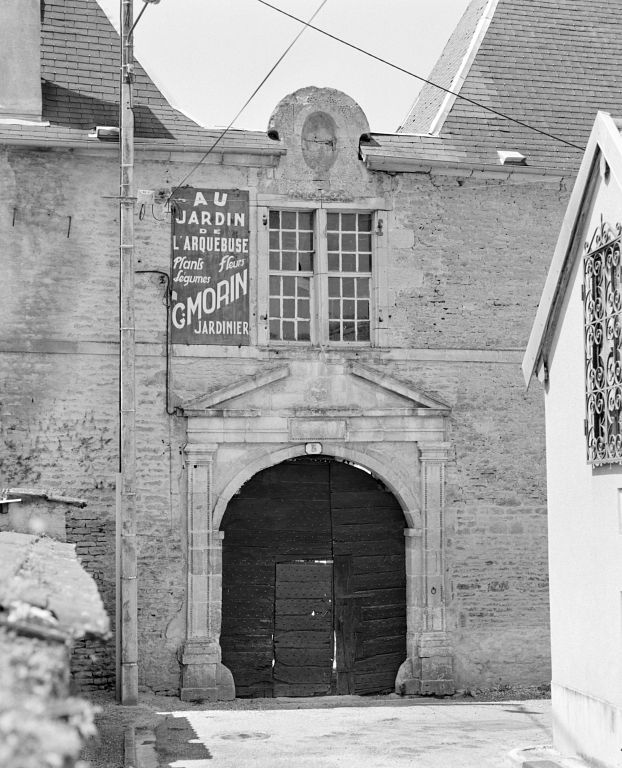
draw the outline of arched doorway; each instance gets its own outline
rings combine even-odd
[[[378,693],[393,690],[398,669],[406,657],[406,595],[404,515],[394,496],[371,474],[358,467],[324,456],[289,460],[259,472],[230,500],[223,518],[222,625],[220,641],[223,664],[233,672],[237,696],[293,696]]]

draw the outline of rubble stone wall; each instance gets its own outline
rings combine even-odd
[[[539,393],[525,394],[520,372],[520,360],[567,199],[566,182],[466,175],[368,173],[361,166],[330,193],[336,199],[386,194],[394,206],[386,221],[389,347],[331,354],[336,358],[361,360],[440,398],[452,408],[450,441],[455,445],[456,459],[449,467],[446,506],[449,629],[454,643],[458,687],[474,687],[512,682],[539,683],[549,680],[543,418]],[[0,247],[5,255],[5,298],[0,304],[3,393],[0,405],[0,476],[5,484],[47,483],[88,500],[86,509],[74,509],[67,523],[67,540],[75,542],[81,562],[96,579],[110,617],[114,617],[114,530],[118,432],[118,217],[116,200],[118,177],[115,153],[48,151],[0,147]],[[175,694],[179,688],[179,650],[185,635],[185,419],[166,415],[166,364],[164,287],[157,274],[136,275],[139,613],[139,683],[154,691]],[[260,371],[276,359],[319,355],[318,351],[276,353],[254,348],[215,349],[213,358],[204,346],[197,355],[172,358],[171,405]],[[240,188],[305,197],[318,196],[311,177],[296,188],[293,169],[281,173],[252,158],[236,157],[236,165],[217,165],[212,157],[191,177],[194,187]],[[169,271],[169,219],[160,208],[136,221],[137,269]],[[83,687],[109,686],[114,677],[112,640],[99,651],[76,649],[74,673]],[[137,154],[136,186],[148,189],[168,189],[189,170],[186,163],[144,158]]]

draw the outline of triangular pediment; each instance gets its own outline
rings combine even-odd
[[[409,401],[418,408],[426,408],[450,412],[450,406],[436,398],[434,398],[424,392],[409,385],[377,369],[358,363],[352,363],[350,366],[350,371],[353,375],[371,383],[378,387],[403,398]]]
[[[268,385],[286,378],[290,375],[289,365],[282,365],[277,367],[262,371],[238,380],[233,383],[218,388],[187,402],[182,407],[185,413],[191,412],[204,411],[218,407],[223,407],[223,404],[249,396]]]
[[[314,361],[296,361],[266,369],[209,392],[182,405],[186,415],[207,415],[225,411],[230,415],[255,413],[260,414],[289,412],[293,415],[378,415],[424,413],[444,416],[450,409],[446,404],[377,368],[357,363],[326,363]]]

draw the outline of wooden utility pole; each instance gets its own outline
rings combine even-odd
[[[134,117],[132,109],[133,55],[132,33],[133,21],[133,0],[120,0],[121,20],[120,36],[121,48],[120,117],[120,452],[120,488],[117,496],[120,508],[117,512],[117,524],[120,528],[119,543],[120,591],[120,605],[117,614],[120,621],[115,631],[120,632],[120,662],[117,666],[121,677],[118,688],[122,705],[135,705],[138,701],[137,638],[137,561],[136,538],[136,450],[135,427],[135,327],[134,304],[134,215],[135,205],[133,172],[134,160]]]

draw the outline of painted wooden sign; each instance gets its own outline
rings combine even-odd
[[[249,345],[249,307],[248,294],[249,266],[249,198],[247,190],[198,189],[186,187],[177,191],[173,198],[173,207],[171,241],[171,339],[173,343],[188,344]]]

